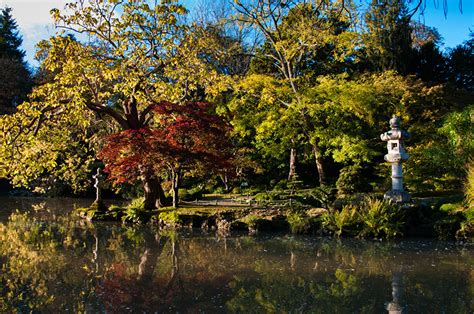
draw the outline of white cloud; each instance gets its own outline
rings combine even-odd
[[[71,0],[0,0],[0,8],[9,7],[13,8],[12,14],[16,21],[20,29],[21,34],[23,37],[23,47],[27,53],[27,61],[31,64],[37,65],[33,60],[34,56],[34,47],[41,39],[46,39],[55,34],[55,28],[49,12],[53,8],[57,8],[62,9],[67,2]]]
[[[13,8],[13,14],[17,21],[19,25],[23,28],[27,28],[33,25],[38,24],[47,24],[52,22],[49,12],[52,8],[63,8],[67,1],[60,0],[56,1],[46,0],[0,0],[0,6],[3,7],[7,6]]]

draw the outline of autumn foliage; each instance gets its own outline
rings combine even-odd
[[[106,142],[99,155],[106,165],[105,170],[114,184],[127,183],[132,183],[138,180],[140,174],[144,171],[160,174],[170,169],[214,171],[223,170],[230,166],[230,145],[226,135],[229,126],[219,117],[212,113],[212,107],[209,103],[199,102],[188,103],[181,105],[168,102],[162,102],[153,107],[154,121],[150,126],[137,129],[130,129],[108,136]]]

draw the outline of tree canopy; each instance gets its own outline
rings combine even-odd
[[[201,183],[188,179],[185,184],[199,186],[212,175],[221,175],[228,190],[228,174],[234,175],[233,186],[246,179],[267,187],[286,179],[303,182],[306,186],[333,185],[342,193],[382,188],[386,169],[379,166],[385,147],[378,139],[392,113],[397,114],[415,135],[408,148],[413,157],[407,164],[408,183],[411,188],[430,189],[460,187],[460,179],[451,179],[463,168],[473,147],[458,138],[460,133],[470,134],[465,119],[472,109],[472,39],[445,53],[439,47],[441,39],[436,30],[421,26],[412,20],[410,1],[369,1],[365,9],[350,1],[296,1],[266,0],[229,2],[210,16],[201,15],[192,19],[184,6],[175,1],[78,0],[51,12],[58,29],[57,35],[39,43],[37,57],[41,64],[37,82],[27,101],[16,105],[16,113],[0,116],[0,177],[7,178],[16,186],[24,186],[42,192],[59,183],[67,185],[77,194],[90,184],[90,171],[106,166],[112,181],[140,185],[146,197],[147,209],[168,204],[164,186],[171,186],[175,195],[184,173],[201,174]],[[4,9],[2,24],[9,25],[0,42],[19,66],[24,66],[20,37],[10,11]],[[435,177],[425,178],[418,169],[428,169],[444,162],[450,167]],[[455,154],[445,154],[448,147],[455,148]]]

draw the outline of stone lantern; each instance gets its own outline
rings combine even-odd
[[[409,133],[400,129],[400,119],[394,115],[390,121],[391,130],[381,134],[381,140],[387,142],[387,147],[388,153],[384,157],[385,161],[391,163],[392,169],[392,190],[385,193],[384,198],[397,203],[404,203],[410,201],[410,195],[404,191],[403,186],[402,161],[406,160],[410,157],[406,152],[403,145],[404,140],[410,137]]]
[[[97,168],[97,171],[95,175],[93,175],[94,180],[95,178],[95,182],[94,186],[96,189],[96,198],[95,202],[101,202],[102,200],[101,194],[101,190],[103,182],[103,177],[104,177],[101,172],[101,168]]]

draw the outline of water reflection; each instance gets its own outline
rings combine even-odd
[[[393,274],[392,281],[392,300],[387,305],[387,310],[389,314],[401,314],[403,309],[403,308],[400,303],[401,287],[402,289],[401,282],[402,278],[401,277],[401,272],[396,272]]]
[[[158,231],[153,227],[122,226],[111,224],[92,224],[58,215],[51,216],[15,213],[0,226],[0,261],[2,269],[0,277],[0,312],[58,311],[119,312],[245,312],[377,313],[425,312],[468,313],[474,310],[474,255],[472,247],[443,242],[409,241],[397,243],[378,243],[348,240],[340,241],[302,237],[264,235],[257,237],[244,236],[220,237],[215,235],[189,231],[178,233],[171,231]]]

